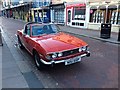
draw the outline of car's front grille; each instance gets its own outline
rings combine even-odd
[[[72,50],[64,51],[63,53],[63,57],[66,56],[68,56],[74,54],[79,53],[79,49],[74,49]]]

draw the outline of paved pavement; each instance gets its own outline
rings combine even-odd
[[[19,68],[16,63],[13,56],[10,51],[6,43],[4,41],[4,46],[2,48],[2,58],[4,58],[4,60],[2,60],[2,88],[16,88],[20,87],[23,88],[27,88],[28,86],[28,85],[22,74],[19,69]]]
[[[18,51],[20,50],[16,50],[19,48],[14,48],[17,46],[13,45],[16,43],[14,42],[13,44],[13,41],[9,38],[12,37],[7,34],[9,33],[6,33],[4,29],[4,32],[2,28],[2,34],[3,38],[2,36],[3,42],[3,46],[0,46],[0,52],[1,50],[0,55],[2,56],[0,60],[1,61],[0,63],[2,67],[0,69],[2,69],[2,79],[0,79],[1,82],[2,80],[2,88],[42,88],[44,87],[41,82],[40,82],[32,71],[30,65],[26,64],[28,63],[30,63],[24,60],[28,58],[25,58],[25,56],[21,56],[18,54],[22,53]],[[13,37],[15,37],[14,35]]]
[[[93,30],[85,29],[75,28],[67,26],[59,26],[61,29],[63,31],[75,34],[87,37],[99,40],[112,43],[116,44],[120,44],[120,41],[118,41],[118,33],[112,32],[111,34],[111,38],[107,39],[100,38],[100,30]],[[67,31],[66,29],[67,27]]]

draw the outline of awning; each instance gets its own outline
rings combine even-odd
[[[106,9],[106,6],[102,5],[101,7],[100,5],[98,9]]]
[[[97,9],[97,7],[95,6],[93,6],[89,9]]]
[[[110,5],[109,4],[108,9],[117,9],[117,6],[115,5]]]

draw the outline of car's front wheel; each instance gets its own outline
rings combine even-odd
[[[43,70],[44,66],[45,65],[41,62],[40,58],[41,59],[38,53],[36,52],[34,53],[34,57],[35,63],[36,65],[39,70]]]

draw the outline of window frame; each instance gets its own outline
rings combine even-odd
[[[24,34],[25,35],[31,36],[31,27],[28,23],[27,26],[26,24],[23,32]],[[27,27],[29,26],[29,29]],[[29,34],[28,31],[28,29],[29,30]]]

